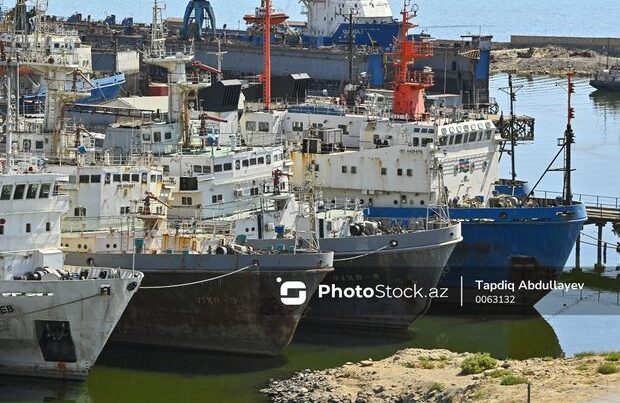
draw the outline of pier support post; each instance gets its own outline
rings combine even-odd
[[[575,250],[575,265],[574,270],[577,271],[581,271],[580,262],[580,250],[581,236],[580,232],[576,239]]]
[[[595,265],[595,270],[597,270],[601,271],[604,269],[603,258],[603,240],[602,242],[603,234],[603,229],[605,225],[605,223],[596,223],[597,228],[598,232],[597,237],[597,262]]]

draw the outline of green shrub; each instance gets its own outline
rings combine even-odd
[[[492,378],[499,378],[504,377],[508,375],[512,375],[512,372],[506,369],[496,369],[485,374],[488,376]]]
[[[620,352],[610,352],[605,355],[605,360],[610,361],[615,361],[613,362],[620,361]]]
[[[429,390],[430,391],[441,391],[444,389],[444,385],[442,383],[438,382],[433,382],[430,387]]]
[[[579,371],[588,371],[590,368],[590,366],[586,364],[579,364],[575,369]]]
[[[611,374],[616,373],[620,370],[616,364],[612,362],[606,361],[608,362],[604,362],[598,367],[597,372],[601,374]]]
[[[512,375],[508,375],[503,377],[501,383],[499,384],[506,386],[522,384],[526,384],[529,382],[527,378],[520,376]]]
[[[596,355],[594,352],[590,351],[585,351],[587,352],[581,352],[574,355],[575,358],[581,358],[590,357]]]
[[[475,374],[480,373],[486,370],[492,369],[496,367],[498,362],[497,360],[491,357],[489,353],[477,353],[473,355],[464,359],[461,365],[461,373],[466,375],[471,374]]]

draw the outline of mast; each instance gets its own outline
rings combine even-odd
[[[574,85],[572,81],[573,72],[569,72],[567,75],[567,126],[565,131],[563,140],[564,146],[564,175],[563,198],[565,204],[571,204],[573,196],[572,191],[572,154],[571,146],[575,143],[574,134],[572,127],[571,122],[574,117],[574,109],[572,106],[572,95],[574,92]]]
[[[263,72],[262,76],[263,86],[263,100],[266,110],[270,110],[271,92],[271,48],[270,44],[271,36],[271,0],[264,0],[263,7],[263,31],[264,35],[263,44]]]
[[[416,59],[430,58],[433,53],[432,42],[425,40],[417,41],[408,39],[408,31],[417,26],[410,21],[417,16],[418,6],[414,4],[409,11],[409,1],[405,0],[402,15],[401,31],[398,39],[395,44],[397,51],[393,54],[397,58],[394,63],[395,68],[393,85],[394,101],[393,109],[395,114],[404,116],[408,119],[422,119],[426,114],[424,103],[424,91],[433,86],[433,73],[429,70],[410,72],[409,67],[413,65]]]

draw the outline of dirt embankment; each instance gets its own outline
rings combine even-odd
[[[564,75],[570,70],[574,71],[578,76],[591,76],[595,72],[605,67],[607,63],[611,66],[620,64],[620,58],[612,57],[608,60],[605,55],[589,50],[568,49],[552,46],[548,46],[540,48],[506,49],[491,50],[491,71],[495,73],[512,71],[519,74],[534,75]]]
[[[407,349],[381,361],[364,360],[358,363],[348,363],[339,368],[316,371],[305,370],[286,380],[272,380],[267,388],[261,390],[275,402],[353,402],[358,403],[391,402],[433,402],[437,403],[486,402],[527,402],[527,383],[531,383],[531,401],[539,403],[564,402],[586,402],[601,396],[620,395],[620,354],[599,355],[587,354],[578,357],[565,359],[539,358],[524,360],[495,360],[487,355],[466,353],[460,354],[444,350]]]

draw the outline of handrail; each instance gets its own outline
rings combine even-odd
[[[611,208],[620,209],[620,197],[606,196],[581,193],[573,193],[573,200],[578,201],[586,205],[598,207],[607,207]],[[546,196],[563,196],[562,192],[554,191],[540,190],[536,192],[539,194],[543,193],[545,198],[549,198]]]

